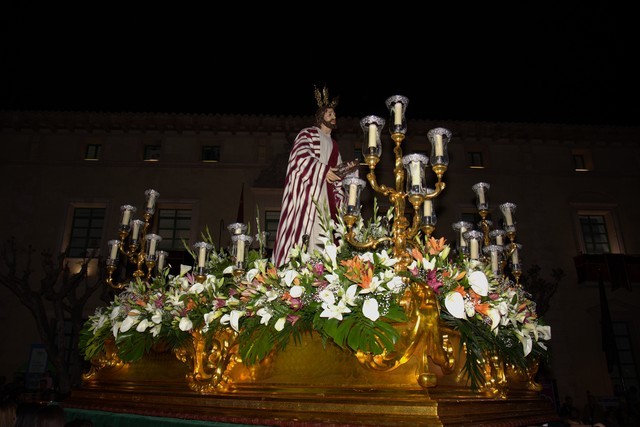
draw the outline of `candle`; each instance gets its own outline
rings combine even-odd
[[[514,265],[519,263],[518,250],[516,246],[512,254],[512,262]]]
[[[513,225],[513,221],[512,216],[510,210],[506,209],[505,209],[503,213],[505,220],[507,225]]]
[[[198,265],[198,267],[204,267],[205,265],[206,249],[207,248],[203,246],[199,248]]]
[[[484,205],[485,201],[484,187],[479,185],[478,189],[478,195],[479,203]]]
[[[497,234],[496,237],[496,244],[499,245],[503,245],[503,236],[501,234]]]
[[[373,123],[369,125],[368,143],[368,147],[377,147],[377,125]]]
[[[133,222],[132,236],[132,240],[137,240],[138,238],[140,223],[139,221],[135,220]]]
[[[115,260],[117,259],[118,252],[119,246],[116,242],[111,248],[110,257],[110,259]]]
[[[394,125],[401,125],[402,123],[402,102],[398,102],[394,104]]]
[[[431,217],[433,212],[432,203],[432,201],[428,199],[427,198],[424,202],[423,207],[423,216],[426,217]]]
[[[492,251],[491,252],[491,263],[493,273],[498,271],[498,252],[494,250]]]
[[[357,193],[357,184],[350,184],[349,189],[349,195],[348,206],[354,206],[356,205]]]
[[[237,256],[236,254],[237,263],[242,263],[244,260],[244,252],[245,244],[244,240],[238,238],[237,243]]]
[[[126,208],[123,212],[122,221],[122,225],[128,225],[131,215],[131,210],[127,209]]]
[[[155,254],[156,250],[156,240],[154,239],[150,239],[149,254],[150,256]]]
[[[436,134],[435,137],[435,155],[436,157],[441,156],[443,156],[443,146],[442,135],[440,134]]]
[[[155,203],[156,193],[154,192],[150,192],[147,204],[147,208],[149,209],[153,208]]]
[[[463,234],[467,231],[465,227],[460,227],[460,237],[459,235],[460,245],[462,247],[466,247],[467,245],[465,240],[463,236]]]
[[[421,182],[420,166],[420,162],[416,161],[412,161],[410,165],[411,177],[411,185],[414,186],[419,186]]]
[[[164,269],[164,265],[166,254],[166,252],[164,251],[159,251],[158,255],[158,259],[157,266],[158,271],[162,271]]]
[[[470,239],[470,253],[471,259],[476,260],[477,260],[479,256],[479,252],[478,243],[477,239]]]

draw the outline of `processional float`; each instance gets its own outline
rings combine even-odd
[[[322,254],[316,286],[331,288],[327,269],[355,280],[363,315],[358,319],[364,331],[373,331],[371,340],[353,335],[340,340],[339,328],[341,316],[354,312],[316,293],[314,302],[325,310],[309,321],[310,331],[283,341],[276,331],[269,336],[276,342],[266,351],[260,347],[265,336],[255,318],[267,323],[282,314],[280,328],[289,328],[295,312],[268,311],[269,280],[288,288],[276,296],[305,305],[304,280],[309,271],[280,272],[263,260],[265,232],[256,234],[259,250],[249,251],[253,240],[242,222],[230,225],[231,247],[218,253],[207,239],[192,245],[193,269],[185,277],[173,279],[175,339],[152,340],[153,327],[160,336],[164,312],[157,311],[157,323],[141,317],[142,308],[130,308],[123,321],[115,322],[123,307],[110,307],[109,320],[98,315],[85,327],[85,354],[90,354],[91,369],[85,374],[83,386],[74,391],[68,405],[74,407],[170,417],[267,425],[471,426],[502,425],[516,426],[547,422],[557,418],[552,404],[540,394],[542,387],[536,381],[541,346],[524,333],[519,336],[523,346],[504,352],[491,344],[483,344],[463,327],[481,318],[482,336],[495,343],[506,314],[486,301],[503,293],[515,298],[523,293],[519,281],[522,272],[520,244],[516,242],[515,203],[500,204],[504,229],[491,229],[488,199],[489,184],[481,182],[473,186],[480,222],[476,231],[473,223],[462,221],[452,224],[457,236],[454,251],[433,235],[437,223],[434,202],[445,190],[444,176],[449,165],[448,146],[452,132],[441,127],[430,130],[426,136],[431,144],[431,155],[402,153],[407,127],[405,114],[409,99],[398,95],[385,100],[390,113],[389,127],[395,160],[393,186],[379,183],[375,173],[382,154],[381,132],[386,120],[373,115],[362,118],[364,161],[368,167],[367,182],[353,175],[343,180],[347,202],[336,230],[341,232],[342,245],[328,247],[354,258],[336,263],[338,256],[328,249]],[[136,208],[123,205],[118,238],[108,242],[107,284],[122,293],[119,301],[138,298],[140,306],[168,304],[166,252],[157,251],[160,236],[147,232],[160,193],[147,189],[143,220],[133,220]],[[375,221],[378,232],[363,232],[360,204],[361,193],[368,183],[375,192],[390,200],[389,221]],[[186,318],[183,312],[207,299],[224,299],[225,311],[212,308],[197,320]],[[136,267],[133,278],[138,287],[112,278],[123,258]],[[400,307],[402,316],[393,317],[374,287],[384,281],[390,305]],[[255,343],[243,342],[243,321],[253,315]],[[111,322],[105,339],[98,343],[99,322]],[[392,319],[386,332],[374,328],[386,315]],[[223,263],[227,255],[229,260],[223,271],[212,272],[211,266]],[[310,257],[297,252],[299,270]],[[427,182],[429,164],[436,180],[430,187]],[[549,329],[534,325],[536,337]],[[440,292],[449,285],[452,290],[444,299]],[[389,269],[374,277],[375,269],[385,266]],[[246,301],[263,291],[265,298]],[[235,291],[221,295],[224,285]],[[476,285],[470,276],[484,276]],[[358,270],[369,265],[372,275]],[[368,279],[352,278],[356,271]],[[182,288],[182,303],[175,296]],[[92,344],[99,352],[86,351]]]

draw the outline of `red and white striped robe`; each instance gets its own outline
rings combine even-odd
[[[332,147],[321,143],[319,127],[310,127],[301,130],[296,137],[289,157],[280,217],[273,250],[273,262],[277,268],[288,262],[290,249],[296,244],[302,245],[304,235],[310,235],[309,250],[313,250],[318,236],[313,233],[314,224],[319,224],[319,214],[314,201],[322,208],[326,203],[330,209],[332,218],[336,218],[339,207],[344,199],[341,181],[331,184],[325,180],[330,167],[334,167],[342,162],[338,146],[335,140],[331,137]],[[326,189],[326,200],[321,200],[323,185]],[[329,159],[326,163],[321,162],[321,158]],[[320,150],[329,150],[324,153]]]

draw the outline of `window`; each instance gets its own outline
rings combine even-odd
[[[596,254],[611,253],[605,218],[603,215],[580,215],[579,218],[582,235],[585,247],[585,253],[590,254]]]
[[[632,344],[632,337],[630,333],[628,324],[625,322],[612,322],[618,356],[618,366],[615,366],[611,374],[611,379],[617,394],[621,393],[624,389],[628,390],[633,386],[639,390],[640,384],[636,367]]]
[[[87,256],[97,256],[103,232],[105,216],[105,209],[101,207],[87,208],[77,207],[73,209],[73,214],[70,237],[68,245],[68,257],[83,258]]]
[[[614,208],[609,205],[597,205],[593,209],[591,206],[577,207],[575,210],[575,228],[578,241],[578,248],[580,253],[585,254],[602,254],[607,253],[620,254],[624,253],[624,249],[622,241],[617,237],[621,235],[614,213]]]
[[[483,155],[483,153],[479,151],[471,151],[467,153],[468,155],[468,160],[470,169],[471,168],[477,168],[479,169],[484,168]]]
[[[161,146],[159,145],[145,145],[144,148],[144,161],[160,161]]]
[[[185,250],[183,240],[189,244],[192,214],[192,209],[163,209],[158,209],[158,229],[157,233],[163,238],[159,245],[159,249],[167,251],[181,251]]]
[[[573,161],[574,170],[578,172],[585,172],[593,170],[593,163],[591,154],[589,150],[583,149],[572,149],[571,153]]]
[[[280,218],[280,211],[265,211],[265,231],[269,233],[267,239],[267,247],[272,249],[274,245],[275,241],[276,233]]]
[[[101,148],[101,144],[87,144],[85,154],[84,160],[94,161],[100,159]]]
[[[202,149],[202,161],[205,162],[219,162],[220,160],[220,147],[218,146],[203,146]]]

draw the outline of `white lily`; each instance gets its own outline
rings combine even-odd
[[[349,286],[346,292],[343,297],[343,299],[347,305],[354,306],[356,305],[356,299],[359,286],[356,284],[352,284],[354,285]]]
[[[394,274],[394,277],[389,280],[386,285],[387,287],[391,292],[396,294],[401,292],[404,288],[405,284],[400,276],[395,276]]]
[[[239,332],[239,319],[247,313],[244,311],[236,310],[232,310],[230,314],[230,324],[233,329],[237,332]]]
[[[251,268],[253,269],[248,270],[246,274],[246,277],[248,282],[252,282],[256,276],[260,271],[256,268]]]
[[[233,273],[234,265],[232,264],[225,268],[222,273],[224,275],[231,274]]]
[[[329,260],[331,263],[332,269],[334,270],[338,267],[337,262],[337,248],[333,243],[327,242],[326,244],[325,242],[324,252],[327,256]]]
[[[180,271],[179,275],[182,276],[186,275],[190,270],[191,272],[192,267],[188,265],[185,265],[181,264],[180,267]]]
[[[491,319],[491,330],[497,335],[498,331],[498,327],[500,324],[501,320],[501,316],[499,310],[495,308],[490,308],[487,313],[488,317]]]
[[[488,280],[485,274],[481,271],[474,271],[468,276],[469,283],[472,289],[479,295],[483,296],[487,296],[488,294],[489,285]]]
[[[261,317],[261,319],[260,324],[267,325],[268,325],[269,320],[272,318],[273,314],[270,310],[267,310],[266,308],[262,308],[258,310],[256,314]]]
[[[153,337],[155,337],[159,335],[161,331],[162,327],[161,323],[156,325],[154,325],[150,330],[151,333]]]
[[[346,301],[342,300],[337,304],[333,304],[323,303],[322,305],[323,311],[320,315],[320,317],[325,317],[330,319],[334,318],[338,320],[343,320],[342,314],[352,312],[346,305]]]
[[[362,308],[364,316],[373,321],[376,321],[380,317],[378,301],[374,298],[368,298],[363,304],[363,308]]]
[[[523,347],[524,356],[526,357],[532,350],[533,343],[531,338],[527,333],[526,335],[519,331],[517,331],[516,335],[517,337],[520,341]]]
[[[195,295],[202,293],[204,290],[204,284],[196,282],[189,288],[188,293],[191,294],[197,294]]]
[[[215,310],[204,314],[203,318],[206,325],[208,325],[213,321],[219,317],[221,316],[221,312],[219,310]]]
[[[325,303],[330,304],[334,304],[335,302],[335,296],[333,292],[329,289],[325,288],[318,293],[318,297]]]

